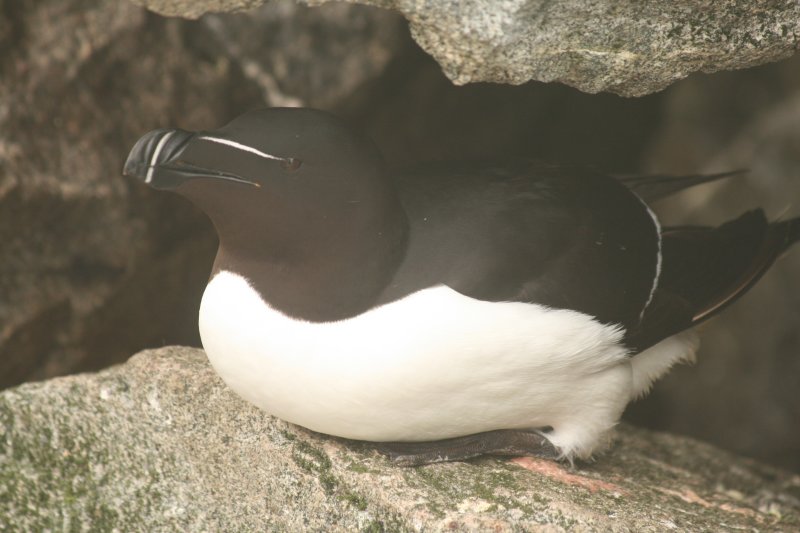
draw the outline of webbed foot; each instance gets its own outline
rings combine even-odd
[[[513,456],[534,456],[551,459],[557,458],[560,454],[545,436],[538,430],[495,430],[466,436],[427,442],[389,442],[376,444],[378,451],[388,456],[393,463],[399,466],[418,466],[433,463],[464,460],[484,455]]]

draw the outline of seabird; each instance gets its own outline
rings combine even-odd
[[[214,368],[234,392],[273,415],[318,432],[377,443],[399,464],[411,465],[496,454],[586,459],[598,450],[630,401],[641,396],[675,363],[693,360],[699,342],[693,328],[744,294],[800,235],[800,218],[769,223],[760,208],[716,227],[662,227],[646,202],[726,175],[616,179],[592,170],[548,165],[524,159],[425,164],[400,173],[388,167],[372,141],[331,114],[311,109],[273,108],[248,112],[218,130],[195,132],[163,128],[145,134],[132,149],[123,171],[155,188],[174,191],[195,203],[211,218],[219,236],[219,250],[198,312],[202,343]]]

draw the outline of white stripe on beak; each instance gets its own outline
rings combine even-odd
[[[175,132],[174,130],[167,133],[160,139],[158,143],[151,159],[145,179],[145,183],[149,184],[152,180],[155,165],[158,157],[166,142]]]

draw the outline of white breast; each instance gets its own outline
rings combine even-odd
[[[443,286],[430,288],[345,321],[312,323],[288,317],[268,306],[242,276],[222,271],[212,279],[205,291],[200,310],[200,334],[210,362],[227,384],[245,399],[283,419],[323,433],[370,441],[434,440],[495,429],[553,427],[550,439],[567,455],[588,456],[604,432],[613,426],[635,390],[631,362],[620,342],[622,332],[580,313],[521,303],[491,303],[470,298]]]

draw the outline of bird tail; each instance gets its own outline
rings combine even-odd
[[[800,218],[768,223],[762,210],[753,210],[715,229],[702,231],[700,235],[691,231],[685,233],[679,230],[673,236],[679,239],[695,240],[694,245],[705,247],[704,253],[698,253],[697,257],[704,258],[703,264],[695,265],[698,270],[688,277],[695,281],[684,287],[690,290],[683,294],[694,306],[693,323],[697,324],[717,314],[744,294],[766,273],[776,260],[794,243],[800,239]],[[665,237],[669,234],[667,229]]]
[[[640,350],[648,347],[680,331],[700,323],[717,314],[748,291],[787,249],[800,240],[800,217],[769,223],[762,210],[753,210],[716,228],[700,227],[678,227],[664,228],[662,235],[662,270],[657,290],[638,328],[629,334],[628,344]]]
[[[783,251],[785,251],[795,243],[800,241],[800,216],[792,219],[784,221],[776,222],[775,225],[781,226],[782,224],[786,228],[782,230],[785,234]]]
[[[659,200],[688,188],[745,173],[746,168],[714,174],[702,174],[683,176],[657,175],[632,176],[620,177],[619,180],[638,196],[647,203]]]

